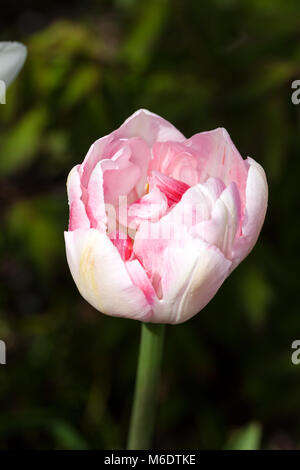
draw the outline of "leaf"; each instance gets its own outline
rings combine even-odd
[[[273,298],[273,291],[268,281],[265,277],[260,268],[253,266],[249,266],[241,276],[239,284],[239,288],[241,297],[241,301],[252,323],[259,326],[264,320],[269,306]]]
[[[46,109],[38,108],[28,112],[12,130],[5,134],[1,139],[0,175],[6,176],[21,169],[27,165],[36,157],[36,153],[40,145],[43,132],[47,123],[47,114]]]
[[[82,100],[91,94],[96,85],[99,80],[99,67],[91,65],[86,65],[81,67],[74,71],[70,80],[61,101],[61,106],[71,106]]]
[[[139,17],[136,25],[133,29],[128,38],[121,53],[131,64],[142,68],[146,65],[154,42],[157,39],[164,24],[168,8],[168,0],[149,0],[142,4]]]
[[[85,440],[80,436],[74,428],[67,423],[61,420],[53,420],[49,427],[53,436],[55,439],[60,449],[75,450],[87,450],[89,447]]]
[[[229,450],[256,450],[260,448],[262,430],[260,424],[253,422],[240,429],[235,431],[230,438],[228,444],[224,447]]]

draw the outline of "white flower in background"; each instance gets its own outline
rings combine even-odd
[[[27,51],[26,47],[22,44],[17,42],[0,42],[0,81],[3,81],[7,88],[18,74],[24,63],[27,55]]]

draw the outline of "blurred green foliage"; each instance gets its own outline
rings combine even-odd
[[[125,445],[134,381],[140,326],[137,322],[106,317],[93,310],[79,295],[71,278],[65,258],[63,234],[68,218],[65,182],[68,171],[82,160],[92,141],[116,128],[136,109],[144,107],[165,117],[187,135],[221,126],[226,127],[243,156],[251,155],[265,167],[270,187],[270,204],[263,232],[253,253],[231,276],[205,310],[184,325],[167,327],[164,363],[159,394],[159,411],[154,446],[158,448],[300,448],[300,368],[291,364],[291,342],[300,337],[299,286],[299,241],[300,107],[291,103],[291,81],[300,78],[300,18],[298,0],[254,1],[220,0],[205,1],[187,0],[120,0],[96,2],[88,0],[80,12],[55,13],[60,2],[50,2],[41,14],[43,27],[30,26],[20,33],[20,22],[8,23],[0,36],[23,40],[28,46],[28,60],[24,69],[7,94],[7,104],[0,107],[0,191],[1,213],[0,250],[0,338],[7,342],[7,366],[0,366],[0,448],[121,448]]]

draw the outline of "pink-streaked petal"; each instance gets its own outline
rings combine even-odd
[[[116,232],[112,232],[109,236],[111,241],[118,250],[121,257],[123,261],[127,261],[131,258],[133,250],[133,243],[131,239],[126,235],[128,234],[123,234],[118,231],[114,231]]]
[[[109,135],[101,138],[97,140],[92,144],[87,153],[81,166],[81,181],[83,186],[87,188],[90,176],[93,170],[99,161],[105,158],[105,148],[110,146],[109,145],[114,139]]]
[[[133,283],[135,285],[143,292],[149,304],[153,307],[153,304],[158,301],[155,291],[151,282],[140,262],[136,259],[134,260],[125,262],[126,268]],[[149,317],[144,319],[144,321],[149,321],[150,319]]]
[[[155,142],[164,142],[168,140],[177,141],[181,141],[185,139],[182,133],[177,130],[173,125],[158,115],[151,112],[145,109],[140,109],[128,118],[114,133],[115,136],[119,138],[124,138],[139,137],[145,140],[150,147]]]
[[[93,306],[102,313],[113,316],[132,318],[142,320],[148,317],[151,311],[151,308],[144,294],[139,287],[135,286],[130,277],[117,249],[106,235],[95,229],[79,230],[71,232],[65,232],[65,237],[67,257],[70,269],[74,280],[82,296]]]
[[[180,201],[184,193],[188,190],[190,186],[183,182],[167,176],[157,171],[152,171],[152,174],[150,178],[150,187],[156,187],[166,196],[168,203],[169,207],[176,203]]]
[[[268,201],[268,187],[265,172],[261,165],[251,158],[248,157],[247,161],[249,165],[248,175],[246,189],[246,203],[241,237],[236,240],[234,248],[234,268],[238,264],[249,254],[256,242],[262,227],[266,213]]]
[[[149,168],[149,172],[153,171],[157,171],[189,185],[190,186],[197,184],[199,180],[198,176],[197,161],[197,157],[190,148],[187,147],[184,142],[155,142],[152,149],[152,159]]]
[[[82,195],[82,191],[81,187],[79,171],[80,166],[76,165],[70,172],[67,181],[67,188],[69,204],[70,211],[69,222],[69,230],[72,231],[81,228],[85,229],[90,227],[90,222],[86,212],[84,204],[81,199]]]
[[[234,181],[237,185],[241,196],[242,206],[244,208],[245,200],[245,192],[247,176],[247,165],[234,145],[227,131],[223,128],[219,128],[211,131],[199,133],[195,135],[186,141],[186,145],[196,153],[198,158],[198,165],[200,178],[200,182],[204,181],[209,177],[216,177],[222,180],[227,186]]]
[[[103,174],[100,161],[98,162],[91,174],[90,179],[88,185],[88,189],[86,193],[86,210],[90,220],[91,224],[91,228],[97,228],[102,231],[106,231],[107,217],[106,218],[105,208],[103,186]]]

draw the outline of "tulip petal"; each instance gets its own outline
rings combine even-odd
[[[153,188],[150,192],[144,195],[144,196],[133,203],[128,207],[128,220],[130,228],[135,230],[140,224],[144,220],[152,221],[156,221],[160,219],[166,212],[168,208],[167,197],[157,188]]]
[[[185,192],[189,189],[189,185],[183,182],[167,176],[157,171],[152,171],[152,175],[150,178],[150,185],[158,188],[166,197],[168,201],[168,205],[171,206],[174,204],[179,202]]]
[[[102,231],[106,231],[107,218],[105,210],[104,198],[103,183],[103,174],[100,161],[93,170],[88,184],[88,189],[86,193],[86,208],[89,219],[91,223],[91,228],[97,228]]]
[[[220,249],[228,259],[232,259],[233,255],[232,251],[234,242],[240,226],[241,216],[240,199],[238,190],[235,183],[231,183],[222,193],[214,205],[210,219],[201,222],[197,225],[191,228],[190,233],[194,236],[199,237],[206,241],[211,245],[214,245]]]
[[[198,183],[199,181],[197,165],[197,157],[191,149],[183,142],[177,142],[171,141],[169,142],[155,142],[152,148],[152,153],[153,157],[150,163],[149,171],[157,171],[175,179],[188,185],[188,186],[192,186]]]
[[[90,222],[88,217],[86,211],[84,204],[82,200],[82,190],[81,186],[79,170],[80,170],[80,165],[76,165],[70,172],[68,176],[67,183],[67,188],[69,205],[70,209],[69,224],[69,230],[72,231],[81,228],[85,229],[90,228]]]
[[[144,294],[149,304],[149,305],[153,306],[154,303],[157,302],[157,298],[156,293],[150,280],[140,262],[136,259],[134,260],[126,262],[126,268],[129,274],[132,281]],[[145,317],[143,321],[149,321],[151,317]]]
[[[265,172],[261,165],[251,158],[247,157],[247,161],[249,165],[248,175],[246,189],[246,203],[244,216],[244,220],[242,226],[242,234],[240,238],[236,240],[234,247],[234,263],[233,267],[235,267],[249,254],[256,242],[262,227],[266,213],[268,201],[268,187]]]
[[[23,65],[25,61],[27,55],[27,51],[26,47],[22,44],[17,42],[0,42],[0,80],[3,80],[7,87],[11,83],[19,72]]]
[[[180,242],[173,241],[164,251],[161,266],[161,280],[162,298],[158,304],[154,306],[154,312],[151,322],[181,323],[192,317],[206,305],[216,293],[228,274],[230,269],[231,263],[217,248],[210,246],[202,240],[189,238]]]
[[[199,168],[200,182],[205,181],[209,177],[215,177],[221,179],[227,186],[234,181],[239,189],[243,208],[245,203],[245,191],[247,176],[247,166],[232,141],[227,131],[223,128],[218,128],[211,131],[196,134],[186,141],[186,145],[192,149],[197,155]]]
[[[182,133],[177,130],[172,124],[158,115],[151,112],[145,109],[140,109],[128,118],[114,133],[115,137],[123,138],[140,137],[145,140],[150,147],[155,142],[164,142],[170,140],[177,141],[181,141],[185,139]]]
[[[119,231],[115,231],[111,233],[110,232],[109,237],[111,241],[118,250],[119,253],[123,261],[128,261],[132,257],[133,245],[131,238],[126,235],[128,234],[125,234]]]
[[[108,160],[109,163],[114,163],[116,167],[107,170],[103,170],[104,180],[103,186],[105,202],[114,206],[118,207],[120,201],[119,200],[120,196],[127,196],[129,202],[137,198],[137,194],[134,189],[140,177],[141,172],[139,167],[135,165],[128,160],[126,167],[120,168],[118,165],[118,161],[113,162],[112,160]],[[108,161],[106,160],[102,160],[101,164]]]
[[[80,293],[90,304],[103,313],[108,315],[131,318],[142,320],[149,317],[151,312],[151,308],[144,294],[140,288],[134,285],[130,277],[117,249],[106,235],[95,229],[77,230],[70,232],[65,232],[65,238],[67,257],[71,273]]]

